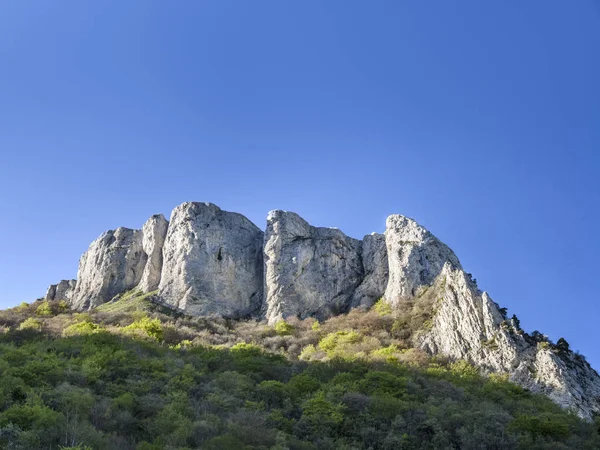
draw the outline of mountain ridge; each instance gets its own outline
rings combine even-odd
[[[417,222],[402,215],[392,215],[387,219],[385,233],[367,235],[362,240],[352,239],[336,228],[313,227],[294,212],[275,210],[268,213],[266,230],[262,231],[241,214],[228,212],[211,203],[187,202],[175,208],[169,221],[158,215],[152,216],[140,230],[119,228],[102,234],[81,258],[76,282],[66,281],[49,287],[46,300],[67,300],[74,309],[85,310],[108,302],[116,295],[135,288],[147,292],[157,287],[161,303],[193,316],[215,315],[235,319],[251,317],[265,319],[272,325],[291,317],[323,319],[358,308],[369,308],[381,297],[394,311],[428,294],[431,315],[412,344],[430,353],[468,360],[485,372],[507,374],[510,380],[530,390],[544,394],[560,405],[588,419],[600,411],[600,377],[582,357],[565,348],[557,349],[541,334],[529,335],[522,330],[515,316],[512,320],[485,292],[480,291],[472,277],[465,272],[453,251]]]

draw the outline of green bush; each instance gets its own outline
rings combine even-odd
[[[302,404],[302,413],[304,417],[308,417],[315,422],[324,423],[339,424],[343,421],[344,417],[343,413],[345,408],[342,404],[336,404],[326,399],[324,392],[319,392],[313,397]]]
[[[326,336],[319,342],[318,347],[327,352],[333,352],[339,346],[344,344],[355,343],[359,342],[362,338],[360,334],[354,331],[336,331],[338,332],[331,333]]]
[[[90,320],[85,320],[83,321],[74,323],[66,327],[63,331],[63,336],[68,337],[68,336],[87,335],[100,332],[104,329],[101,326],[94,323]]]
[[[28,318],[22,322],[17,329],[22,330],[31,330],[40,331],[42,328],[42,324],[40,321],[33,318]]]
[[[48,301],[43,301],[36,309],[36,315],[43,316],[51,316],[53,313],[52,309]]]
[[[280,320],[275,324],[274,328],[278,335],[283,336],[289,335],[293,334],[295,329],[294,326],[288,323],[284,320]]]
[[[373,309],[381,316],[391,315],[393,311],[392,306],[388,303],[386,302],[384,298],[380,298],[373,306]]]
[[[144,336],[152,338],[158,341],[162,341],[163,337],[163,330],[161,322],[159,319],[152,319],[146,316],[144,316],[127,326],[123,329],[125,333]]]

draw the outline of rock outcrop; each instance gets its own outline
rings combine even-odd
[[[389,273],[387,252],[385,238],[382,234],[373,233],[363,238],[362,243],[361,257],[364,271],[364,277],[361,283],[354,292],[350,303],[350,307],[356,307],[367,308],[371,306],[384,295],[388,282]]]
[[[265,269],[265,290],[267,311],[266,315],[269,323],[274,323],[281,319],[292,316],[303,318],[310,316],[323,318],[346,311],[354,291],[363,279],[364,273],[361,258],[361,242],[348,237],[338,229],[313,227],[295,213],[278,210],[268,213],[264,247]]]
[[[151,217],[144,225],[142,229],[143,239],[142,247],[147,256],[147,261],[138,288],[145,292],[149,292],[157,290],[160,283],[163,260],[163,248],[168,228],[169,223],[162,214],[158,214]]]
[[[263,232],[242,215],[224,211],[215,205],[208,203],[185,203],[175,208],[172,214],[163,250],[163,264],[158,296],[167,304],[192,315],[205,315],[216,314],[221,316],[234,318],[247,316],[260,308],[262,300],[263,280],[263,261],[262,256]]]
[[[591,418],[593,413],[600,411],[600,378],[585,360],[572,352],[561,350],[544,340],[540,340],[526,334],[514,322],[504,317],[497,304],[493,302],[485,292],[481,292],[466,273],[447,262],[435,281],[429,289],[433,289],[437,299],[431,329],[420,335],[417,343],[431,354],[442,354],[457,359],[467,360],[488,372],[508,374],[510,380],[534,392],[545,394],[561,406],[572,410],[585,418]]]
[[[44,298],[46,300],[62,300],[69,301],[75,289],[76,284],[76,280],[61,280],[58,284],[54,285],[50,285],[48,289]]]
[[[460,268],[460,263],[452,251],[432,234],[413,220],[400,215],[390,215],[386,222],[385,238],[387,249],[389,269],[389,278],[385,294],[385,299],[394,306],[413,297],[421,286],[428,286],[437,278],[446,263],[450,263],[452,267]]]
[[[45,298],[49,300],[68,300],[76,310],[95,307],[132,288],[147,292],[159,290],[157,299],[166,305],[195,316],[216,315],[233,318],[256,317],[266,318],[270,324],[289,317],[315,317],[322,319],[358,307],[367,308],[382,296],[394,309],[408,311],[415,305],[430,313],[421,330],[413,335],[414,344],[428,352],[469,361],[487,372],[505,373],[514,382],[532,391],[545,394],[561,406],[571,409],[587,419],[600,412],[600,377],[582,357],[561,346],[555,346],[540,334],[531,336],[520,330],[517,320],[508,320],[505,314],[462,268],[458,259],[451,249],[415,221],[400,215],[392,215],[387,219],[385,235],[371,234],[360,241],[348,237],[338,229],[313,227],[295,213],[277,210],[269,213],[265,234],[241,214],[227,212],[210,203],[185,203],[175,208],[169,222],[161,215],[152,216],[140,231],[122,228],[102,234],[81,258],[77,280],[64,280],[49,288]]]
[[[106,302],[116,295],[131,289],[138,285],[141,279],[147,258],[142,245],[143,238],[142,231],[122,227],[104,233],[90,245],[89,250],[80,258],[76,287],[71,300],[73,307],[77,309],[87,309],[97,306]]]

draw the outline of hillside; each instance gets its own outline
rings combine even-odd
[[[500,375],[481,377],[479,370],[465,361],[432,356],[412,345],[429,319],[426,298],[399,313],[382,301],[367,311],[356,309],[320,322],[312,318],[280,321],[271,326],[265,321],[194,317],[175,312],[156,303],[156,295],[132,291],[86,313],[72,311],[65,301],[39,301],[0,312],[0,449],[133,449],[138,450],[181,449],[416,449],[600,449],[599,423],[587,422],[564,410],[544,396],[528,392]]]
[[[384,234],[372,233],[359,240],[348,237],[340,229],[315,227],[293,212],[276,210],[268,214],[264,231],[240,214],[223,210],[211,203],[188,202],[175,207],[168,222],[162,215],[154,215],[139,229],[118,228],[102,234],[80,258],[77,280],[64,280],[48,288],[45,300],[64,300],[72,309],[82,311],[110,308],[107,304],[115,298],[133,290],[155,296],[155,300],[171,311],[195,317],[211,316],[239,320],[266,320],[271,326],[285,320],[313,318],[323,320],[358,309],[364,311],[380,300],[400,322],[410,312],[417,322],[401,322],[419,333],[411,333],[410,346],[430,355],[468,361],[483,373],[500,375],[528,390],[546,395],[561,407],[591,421],[600,411],[600,377],[582,356],[571,351],[562,337],[555,346],[542,332],[525,333],[516,315],[511,315],[479,288],[473,276],[465,271],[452,250],[415,221],[399,214],[388,216]]]

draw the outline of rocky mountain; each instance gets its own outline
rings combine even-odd
[[[394,310],[426,297],[430,305],[429,318],[414,338],[413,344],[431,353],[469,361],[485,372],[506,374],[510,380],[532,391],[543,393],[560,405],[586,418],[600,412],[600,377],[581,356],[572,352],[564,340],[555,346],[539,333],[529,335],[522,330],[516,318],[508,319],[506,312],[481,291],[450,248],[413,220],[400,215],[392,215],[387,219],[385,234],[366,235],[362,241],[348,237],[338,229],[313,227],[295,213],[277,210],[269,213],[265,233],[241,214],[223,211],[214,204],[189,202],[175,208],[168,223],[162,215],[152,216],[140,230],[121,228],[105,232],[91,244],[80,260],[77,280],[64,280],[48,289],[46,300],[66,300],[76,309],[90,309],[110,301],[114,296],[135,288],[144,292],[157,291],[155,300],[193,316],[215,315],[231,318],[261,318],[272,324],[289,317],[316,317],[321,319],[346,312],[353,308],[369,308],[381,297]]]

